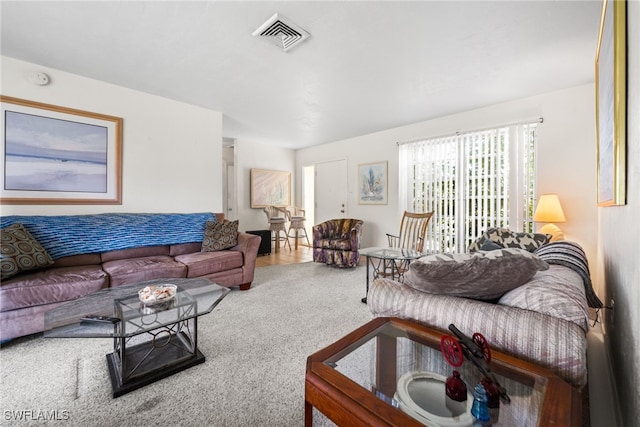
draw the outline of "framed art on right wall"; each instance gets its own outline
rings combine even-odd
[[[358,165],[358,184],[359,188],[358,195],[358,204],[365,205],[374,205],[387,204],[388,195],[387,170],[387,161],[381,161],[379,162],[367,163]]]
[[[595,65],[597,149],[597,198],[599,206],[609,206],[624,205],[626,201],[626,16],[626,0],[604,0]]]

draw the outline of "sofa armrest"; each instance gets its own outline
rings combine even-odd
[[[445,332],[452,323],[468,336],[478,331],[484,335],[492,348],[547,368],[576,387],[581,388],[587,383],[587,361],[586,357],[587,341],[585,331],[575,323],[533,311],[464,298],[422,292],[394,281],[382,278],[375,280],[370,288],[367,298],[368,307],[375,317],[396,317],[414,320]]]
[[[323,222],[312,227],[312,234],[314,245],[315,248],[315,242],[328,237],[328,230],[327,223]]]
[[[228,250],[232,250],[242,252],[244,261],[243,264],[243,284],[250,284],[253,280],[257,255],[261,240],[260,236],[242,232],[238,232],[238,244]]]

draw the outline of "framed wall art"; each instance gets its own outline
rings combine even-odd
[[[387,160],[381,162],[367,163],[358,165],[358,204],[388,204]]]
[[[604,0],[595,65],[597,148],[597,198],[599,206],[625,205],[626,201],[626,38],[626,1]]]
[[[115,117],[4,96],[0,96],[2,114],[0,126],[2,134],[1,154],[3,165],[0,192],[0,203],[7,204],[122,204],[122,118]]]
[[[287,206],[291,205],[291,173],[286,171],[280,171],[257,169],[250,169],[251,208],[259,208],[272,205],[275,206]]]

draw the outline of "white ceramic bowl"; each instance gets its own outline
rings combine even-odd
[[[446,396],[445,385],[446,377],[433,372],[423,371],[405,373],[399,380],[395,397],[400,403],[400,408],[406,413],[426,425],[437,427],[449,427],[472,426],[473,420],[471,409],[473,402],[473,395],[467,391],[467,400],[463,402],[454,401]]]

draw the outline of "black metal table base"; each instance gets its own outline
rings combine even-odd
[[[130,392],[167,377],[191,367],[205,362],[205,357],[197,348],[195,354],[188,358],[179,362],[167,365],[158,369],[128,380],[123,382],[119,373],[118,365],[119,365],[117,353],[110,353],[106,355],[112,387],[112,396],[116,398]],[[171,358],[171,354],[166,354],[166,358]]]
[[[398,260],[391,258],[381,258],[371,255],[365,255],[366,259],[366,295],[361,300],[362,303],[367,304],[367,297],[370,285],[370,265],[373,270],[373,279],[390,276],[392,281],[393,280],[403,281],[404,275],[404,270],[407,269],[411,259],[402,259]],[[373,261],[374,259],[378,260],[377,264]],[[386,272],[390,270],[390,274]]]

